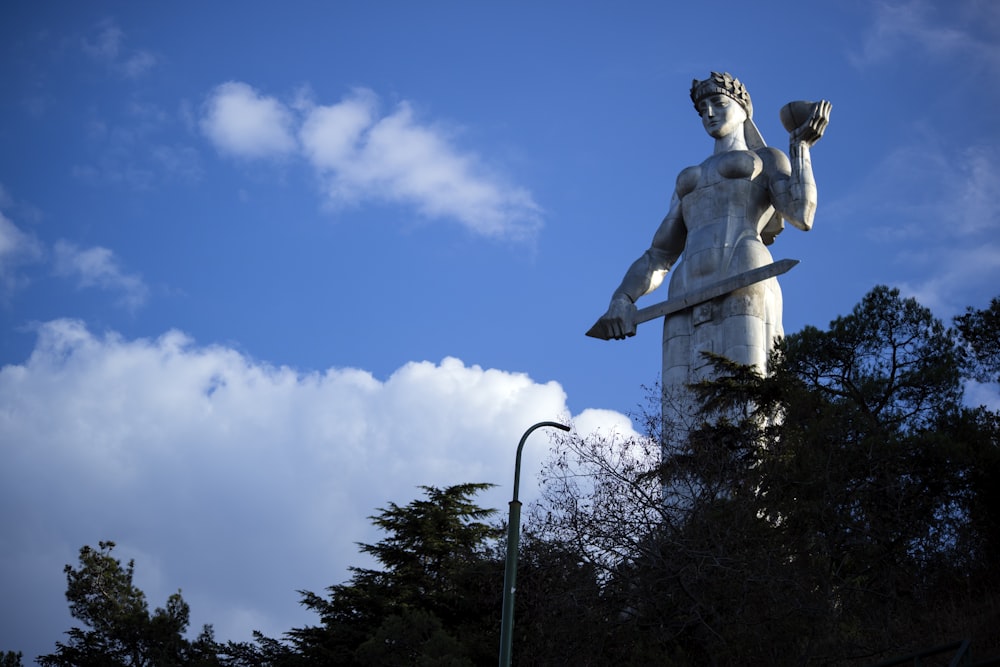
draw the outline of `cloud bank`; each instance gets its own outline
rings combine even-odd
[[[402,101],[390,114],[382,115],[377,96],[368,89],[355,90],[336,104],[321,106],[299,100],[294,105],[298,110],[241,82],[227,82],[216,87],[209,95],[200,120],[201,130],[221,153],[245,159],[286,157],[296,152],[309,162],[323,185],[324,194],[335,207],[369,200],[411,205],[426,218],[455,220],[477,235],[520,240],[531,238],[541,224],[540,210],[528,190],[512,185],[493,171],[475,154],[455,147],[447,131],[438,126],[421,123],[409,103]]]
[[[222,639],[246,638],[253,628],[277,635],[295,625],[316,621],[298,609],[296,589],[319,590],[347,579],[346,566],[364,564],[354,543],[379,539],[366,518],[391,501],[403,504],[419,496],[418,486],[484,481],[502,485],[481,498],[481,504],[504,511],[509,498],[517,440],[528,426],[541,420],[567,419],[566,395],[556,382],[540,383],[525,375],[466,365],[458,359],[408,363],[383,381],[357,368],[306,372],[259,363],[225,346],[198,346],[181,332],[171,331],[154,340],[127,340],[114,333],[96,335],[78,321],[59,320],[40,325],[36,348],[24,363],[0,368],[0,440],[5,463],[0,469],[0,513],[7,531],[0,549],[0,584],[5,591],[0,616],[13,622],[1,632],[5,649],[50,650],[70,622],[65,611],[63,564],[74,563],[78,547],[105,539],[117,540],[121,557],[137,559],[137,582],[155,606],[180,587],[193,610],[192,628],[211,621]],[[536,472],[547,451],[547,436],[538,431],[524,452],[521,498],[533,498]],[[587,411],[576,420],[581,428],[631,432],[628,418],[610,411]]]

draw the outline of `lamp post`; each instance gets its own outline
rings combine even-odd
[[[569,432],[570,427],[556,422],[547,421],[534,424],[523,434],[517,447],[514,478],[513,498],[509,505],[508,535],[506,552],[501,635],[499,667],[510,667],[512,642],[514,607],[514,595],[516,588],[516,578],[519,538],[521,504],[518,498],[519,480],[522,451],[528,436],[535,430],[542,427],[553,427]]]

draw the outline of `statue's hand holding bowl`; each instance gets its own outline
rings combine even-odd
[[[824,100],[816,102],[806,101],[794,101],[787,104],[779,111],[780,119],[785,129],[789,132],[791,143],[804,143],[810,146],[816,143],[823,135],[828,124],[831,110],[831,102]]]

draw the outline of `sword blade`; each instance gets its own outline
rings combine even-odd
[[[636,325],[686,309],[724,295],[736,290],[784,273],[798,264],[799,260],[783,259],[759,268],[754,269],[717,281],[695,291],[638,310],[636,314]],[[606,340],[609,339],[602,321],[598,320],[585,335]]]

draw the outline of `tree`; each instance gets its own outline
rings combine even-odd
[[[546,476],[542,504],[532,509],[544,540],[572,549],[578,560],[592,564],[599,574],[599,593],[588,600],[606,620],[598,663],[725,664],[799,664],[867,660],[967,635],[986,641],[997,621],[998,583],[990,557],[997,545],[998,418],[995,413],[962,405],[961,341],[917,302],[878,286],[849,315],[835,319],[826,332],[810,327],[781,341],[767,376],[716,357],[714,378],[696,387],[703,404],[699,423],[679,429],[648,416],[649,434],[644,441],[563,438]],[[674,444],[655,461],[660,437]]]
[[[22,656],[24,655],[20,652],[6,651],[0,654],[0,667],[23,667]]]
[[[401,507],[392,503],[370,519],[388,535],[375,544],[360,544],[361,551],[376,558],[382,569],[354,567],[350,582],[329,587],[327,598],[302,590],[302,604],[320,616],[321,625],[294,629],[286,633],[300,664],[377,665],[473,665],[487,661],[496,654],[503,563],[496,555],[495,542],[503,530],[484,521],[496,511],[479,507],[471,501],[472,496],[491,485],[483,484],[462,484],[441,489],[429,486],[421,487],[427,497]]]
[[[979,310],[969,307],[965,314],[955,318],[955,324],[969,352],[970,371],[973,376],[983,382],[1000,382],[1000,297],[994,297],[988,308]]]
[[[958,346],[940,322],[913,299],[902,299],[897,290],[876,286],[849,315],[835,319],[827,332],[808,327],[781,342],[771,375],[756,382],[755,403],[761,412],[782,416],[765,430],[766,445],[758,469],[757,510],[776,526],[801,577],[808,577],[822,594],[815,599],[831,635],[823,642],[832,652],[836,644],[859,656],[927,640],[914,630],[914,621],[924,614],[949,563],[967,562],[955,539],[969,525],[968,453],[982,443],[964,416]],[[960,421],[966,421],[967,429],[955,428]]]
[[[984,407],[969,413],[966,420],[974,424],[970,438],[979,437],[990,444],[976,449],[973,460],[969,467],[969,479],[976,489],[972,497],[970,511],[970,523],[979,527],[968,546],[970,552],[987,559],[1000,551],[1000,492],[995,481],[1000,477],[1000,443],[996,435],[1000,430],[1000,416]],[[955,318],[955,325],[966,352],[966,372],[973,378],[981,382],[1000,382],[1000,297],[993,297],[988,308],[979,310],[969,307],[965,314]]]
[[[997,543],[996,490],[982,478],[982,471],[998,472],[998,416],[984,409],[971,410],[962,403],[961,341],[913,299],[902,299],[897,291],[882,286],[874,288],[849,315],[835,319],[826,332],[810,327],[781,341],[768,378],[726,373],[701,388],[708,407],[743,406],[748,395],[758,413],[736,425],[743,437],[763,443],[751,469],[755,512],[772,524],[787,557],[789,574],[822,594],[811,599],[829,633],[815,641],[833,656],[863,655],[924,645],[934,637],[944,641],[966,633],[986,637],[974,610],[997,602],[997,587],[988,553]]]
[[[606,622],[601,605],[594,604],[600,597],[599,576],[593,564],[580,559],[574,545],[564,545],[543,539],[533,530],[527,530],[521,538],[513,632],[514,664],[550,665],[569,664],[580,665],[601,664]]]
[[[134,560],[123,567],[122,562],[111,555],[116,543],[102,540],[97,550],[85,545],[79,552],[79,568],[66,565],[67,587],[66,595],[71,614],[89,629],[74,627],[67,632],[69,639],[67,643],[56,642],[56,652],[37,658],[39,664],[52,667],[168,667],[176,665],[213,665],[215,645],[210,628],[206,627],[194,644],[183,637],[189,623],[189,607],[178,592],[169,597],[165,606],[149,613],[145,594],[133,584]]]
[[[814,621],[803,593],[784,570],[780,544],[752,500],[754,468],[748,463],[758,444],[748,431],[717,423],[710,438],[706,428],[694,430],[691,440],[678,447],[673,424],[662,424],[658,412],[646,414],[647,436],[629,439],[596,435],[584,439],[562,436],[544,477],[542,501],[531,508],[532,524],[543,541],[571,552],[563,569],[568,573],[575,562],[593,570],[596,586],[581,580],[557,593],[558,604],[574,601],[577,609],[588,610],[573,622],[579,633],[562,641],[574,664],[654,664],[677,665],[730,664],[782,664],[801,638],[809,636]],[[525,644],[516,646],[517,654],[536,654],[540,639],[526,630]],[[672,444],[661,465],[661,437]],[[778,633],[787,640],[780,648],[771,639]],[[530,582],[528,573],[520,581],[522,588]]]

